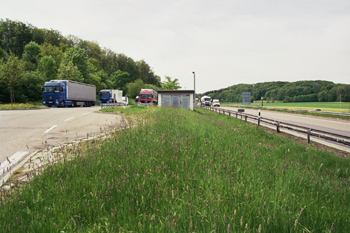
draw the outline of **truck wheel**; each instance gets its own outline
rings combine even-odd
[[[65,107],[65,101],[62,101],[62,107]]]

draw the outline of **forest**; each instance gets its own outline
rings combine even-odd
[[[102,89],[116,89],[123,90],[123,95],[130,94],[131,97],[136,94],[130,90],[135,90],[134,86],[149,88],[160,88],[162,83],[160,77],[156,75],[149,65],[144,60],[136,61],[123,54],[115,52],[107,48],[101,48],[98,43],[84,40],[72,35],[64,37],[59,31],[51,29],[41,29],[29,24],[16,21],[0,19],[0,103],[29,102],[40,101],[42,97],[42,87],[46,81],[58,79],[65,80],[71,80],[96,85],[97,92]]]
[[[252,84],[238,84],[223,89],[206,92],[202,95],[208,95],[215,99],[220,99],[221,102],[242,102],[242,92],[251,92],[251,101],[261,100],[262,96],[264,100],[272,102],[276,101],[291,102],[332,102],[337,101],[350,102],[350,85],[344,84],[338,84],[328,81],[322,81],[319,80],[315,81],[307,81],[285,82],[278,81],[274,82],[267,82]]]

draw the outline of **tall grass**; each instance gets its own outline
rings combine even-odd
[[[41,103],[23,103],[5,104],[0,104],[0,110],[19,110],[30,109],[34,109],[47,108],[41,104],[43,103],[39,102]]]
[[[0,229],[5,232],[260,232],[350,232],[350,224],[348,215],[350,211],[349,160],[336,157],[328,152],[318,151],[312,148],[266,132],[262,129],[239,120],[200,109],[193,111],[174,109],[155,108],[139,118],[131,118],[128,122],[145,122],[128,130],[119,131],[112,137],[104,142],[93,141],[87,145],[86,152],[81,148],[74,148],[75,159],[50,166],[19,190],[3,197],[0,206]]]

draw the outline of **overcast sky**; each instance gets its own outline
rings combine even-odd
[[[20,21],[37,27],[58,30],[64,36],[73,35],[85,40],[97,42],[103,48],[108,48],[117,53],[123,53],[137,61],[143,59],[150,65],[155,73],[165,80],[164,75],[179,79],[182,89],[193,89],[193,70],[196,76],[196,92],[201,93],[222,88],[241,83],[254,83],[270,81],[324,80],[340,83],[350,84],[350,0],[344,0],[171,0],[62,0],[1,0],[0,18]]]

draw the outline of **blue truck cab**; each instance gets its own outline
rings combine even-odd
[[[115,103],[122,104],[123,100],[122,99],[122,90],[110,89],[101,89],[98,95],[99,96],[99,100],[100,104],[104,104]]]
[[[60,81],[55,82],[49,81],[51,82],[45,82],[43,89],[43,105],[50,107],[54,106],[59,107],[63,107],[67,105],[72,105],[72,101],[67,101],[66,96],[66,83],[64,82],[58,82]]]

